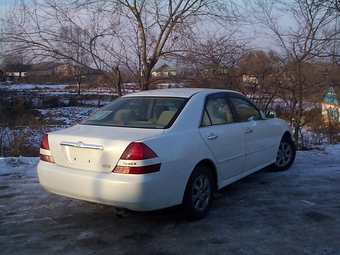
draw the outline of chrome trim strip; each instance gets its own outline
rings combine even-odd
[[[60,142],[60,145],[64,146],[68,146],[81,148],[92,149],[99,150],[103,150],[104,148],[103,146],[91,144],[86,144],[81,141],[77,142],[69,142],[64,141]]]

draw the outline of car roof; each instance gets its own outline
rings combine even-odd
[[[160,89],[143,91],[134,93],[128,94],[122,97],[125,97],[150,96],[169,97],[176,97],[189,98],[195,94],[200,93],[211,94],[209,93],[215,92],[213,93],[220,92],[234,92],[236,91],[217,89],[197,88],[174,88],[170,89]]]

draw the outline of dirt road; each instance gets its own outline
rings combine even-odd
[[[327,151],[298,152],[296,162],[291,169],[285,172],[274,173],[263,170],[227,187],[216,194],[212,209],[206,218],[197,222],[188,222],[182,219],[178,208],[174,208],[144,213],[132,212],[124,218],[117,217],[112,207],[69,199],[50,194],[39,185],[35,170],[35,163],[13,167],[14,171],[0,175],[0,254],[9,254],[125,254],[175,255],[184,254],[303,254],[340,254],[340,158]]]

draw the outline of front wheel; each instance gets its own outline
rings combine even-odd
[[[208,167],[202,165],[198,165],[194,170],[191,175],[189,179],[186,187],[182,205],[183,205],[186,216],[189,220],[195,221],[204,218],[207,214],[211,207],[214,188],[213,179],[212,175]]]
[[[284,136],[280,142],[277,154],[276,161],[271,167],[274,171],[284,171],[290,168],[290,167],[293,163],[295,159],[296,153],[296,149],[295,145],[293,141],[290,137],[286,136]]]

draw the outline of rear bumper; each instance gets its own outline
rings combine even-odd
[[[42,161],[40,161],[37,167],[37,171],[40,184],[48,191],[52,193],[68,197],[97,203],[110,205],[137,211],[146,211],[159,209],[179,204],[181,203],[185,187],[174,187],[170,180],[176,179],[180,176],[164,176],[159,173],[154,173],[142,175],[119,174],[113,173],[103,173],[77,170],[60,166]]]

